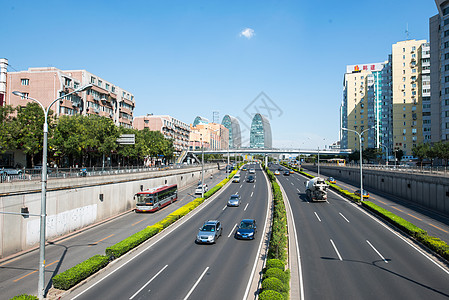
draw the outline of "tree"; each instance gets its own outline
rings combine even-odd
[[[363,149],[362,155],[364,160],[373,161],[378,161],[379,156],[383,155],[382,154],[381,150],[377,148],[368,148],[364,150]]]
[[[360,159],[360,153],[359,151],[355,151],[350,154],[348,156],[349,161],[359,161]]]
[[[12,135],[12,129],[13,115],[14,109],[10,105],[6,106],[0,106],[0,154],[7,150],[16,148],[15,140]]]
[[[42,151],[43,143],[43,125],[45,120],[44,113],[39,104],[31,102],[24,107],[20,106],[16,107],[17,115],[16,119],[13,120],[13,124],[12,136],[15,140],[16,148],[22,150],[25,154],[30,155],[32,166],[34,166],[34,159],[36,155]],[[49,128],[48,136],[51,136],[53,128],[52,124],[54,120],[52,116],[52,111],[50,111],[48,117]]]
[[[424,158],[428,158],[428,156],[430,149],[430,145],[427,143],[423,143],[425,144],[419,144],[415,147],[412,148],[412,152],[414,156],[418,158],[422,167],[422,162]]]
[[[447,162],[449,158],[449,142],[445,141],[438,141],[440,142],[435,143],[432,148],[433,151],[435,156],[442,159],[443,160],[445,165],[447,165]]]

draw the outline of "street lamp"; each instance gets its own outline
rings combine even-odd
[[[45,267],[45,254],[46,222],[46,200],[47,178],[47,150],[48,130],[48,126],[47,122],[48,118],[48,114],[51,106],[57,101],[73,93],[80,92],[92,87],[92,84],[88,84],[77,89],[56,99],[45,109],[42,103],[35,99],[30,97],[25,94],[18,91],[13,91],[12,93],[17,96],[37,102],[40,106],[44,112],[43,137],[43,152],[41,180],[42,180],[41,197],[41,204],[40,227],[40,244],[39,249],[40,253],[39,264],[38,295],[38,299],[43,299],[45,292],[45,273],[44,275]]]
[[[202,163],[201,180],[201,198],[204,198],[204,149],[202,135],[201,133],[200,137],[202,152]]]
[[[355,133],[359,136],[360,160],[360,198],[362,202],[363,200],[363,182],[362,165],[362,161],[363,163],[362,156],[362,147],[361,142],[362,142],[361,138],[364,132],[374,128],[374,126],[372,127],[370,127],[364,130],[360,133],[354,130],[346,128],[340,128],[343,130],[350,131]]]

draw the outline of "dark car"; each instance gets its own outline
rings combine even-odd
[[[289,176],[290,175],[290,171],[286,170],[288,171],[284,171],[283,175],[285,176]]]
[[[254,176],[251,175],[247,177],[247,182],[250,183],[254,183],[255,179]]]
[[[256,221],[253,219],[243,219],[238,227],[236,232],[235,233],[235,238],[238,239],[254,239],[257,231]]]

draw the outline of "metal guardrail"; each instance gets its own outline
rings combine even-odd
[[[184,165],[178,164],[173,166],[157,167],[131,166],[123,167],[109,167],[105,168],[99,167],[85,168],[85,172],[82,168],[49,168],[47,179],[70,178],[115,175],[120,174],[135,173],[152,172],[175,169],[199,167],[199,164],[191,165]],[[36,169],[24,169],[24,173],[20,175],[0,175],[0,183],[23,181],[41,180],[41,171]]]
[[[432,166],[423,166],[397,165],[381,165],[363,164],[363,169],[382,170],[392,172],[410,173],[419,174],[431,175],[436,176],[442,176],[449,177],[449,168],[446,166],[430,167]],[[338,166],[335,164],[321,163],[320,161],[320,166],[332,166],[344,168],[355,168],[359,169],[361,165],[357,164],[348,164],[344,166]],[[312,165],[311,163],[307,165]]]

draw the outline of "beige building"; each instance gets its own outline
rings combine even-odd
[[[190,128],[189,148],[192,150],[199,150],[203,147],[208,150],[224,150],[228,149],[229,145],[229,131],[224,125],[215,123],[200,123],[195,126],[191,125]]]
[[[85,70],[62,70],[52,67],[46,67],[42,68],[30,68],[26,71],[12,72],[7,72],[6,77],[6,91],[4,104],[14,106],[25,105],[30,101],[23,97],[19,97],[12,94],[13,91],[18,91],[41,102],[45,108],[49,106],[54,99],[69,93],[82,86],[91,83],[94,85],[91,89],[73,94],[54,104],[51,108],[57,116],[62,115],[73,115],[77,114],[88,115],[97,115],[107,117],[112,119],[116,125],[132,128],[133,112],[135,105],[135,101],[134,96],[128,91],[122,89],[116,85]]]
[[[423,71],[423,66],[422,47],[428,47],[426,40],[405,40],[392,45],[392,84],[393,138],[393,147],[398,150],[402,150],[405,156],[411,156],[413,147],[423,142],[423,134],[422,127],[423,123],[422,108],[423,93],[430,97],[430,78],[427,79],[430,69]],[[422,86],[429,86],[428,91]]]
[[[147,128],[152,131],[158,131],[162,133],[165,138],[172,139],[175,152],[178,152],[178,154],[184,150],[188,149],[189,144],[190,126],[187,124],[172,117],[168,115],[155,115],[149,114],[146,116],[135,117],[133,124],[134,128],[140,130]]]

